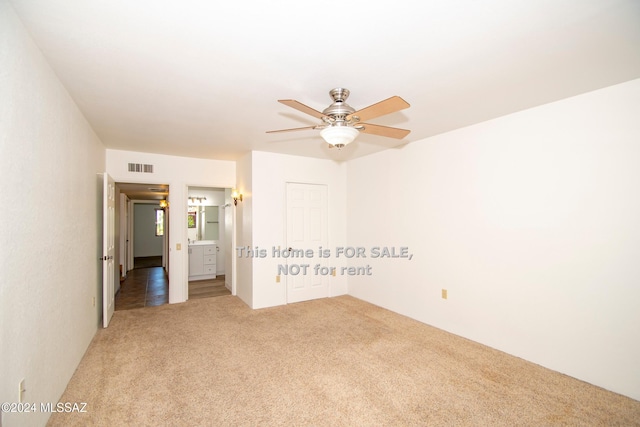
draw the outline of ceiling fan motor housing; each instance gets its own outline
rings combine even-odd
[[[354,113],[356,110],[345,102],[350,93],[348,89],[342,88],[334,88],[329,93],[334,102],[330,106],[323,110],[322,114],[334,119],[331,121],[342,122],[346,121],[346,116]]]
[[[329,93],[331,98],[336,102],[344,102],[349,97],[350,93],[349,89],[343,88],[333,88]]]

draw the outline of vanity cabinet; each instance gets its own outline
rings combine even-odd
[[[216,278],[216,265],[217,245],[213,244],[209,245],[209,244],[203,245],[189,245],[189,281],[198,280],[211,279]]]

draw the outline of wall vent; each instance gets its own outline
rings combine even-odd
[[[143,173],[153,173],[153,165],[149,164],[133,163],[128,163],[128,171],[130,172]]]

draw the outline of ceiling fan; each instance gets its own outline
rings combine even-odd
[[[372,124],[365,121],[408,108],[409,104],[399,96],[394,96],[364,108],[357,111],[345,102],[351,92],[344,88],[334,88],[329,93],[334,102],[321,112],[305,105],[295,100],[287,99],[277,101],[283,104],[322,120],[319,125],[297,128],[267,131],[267,133],[285,132],[312,129],[321,129],[320,134],[330,147],[342,148],[353,141],[360,132],[398,139],[402,139],[409,134],[410,130]]]

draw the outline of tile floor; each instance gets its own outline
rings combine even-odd
[[[130,309],[162,305],[168,303],[169,287],[168,278],[163,267],[149,267],[147,268],[135,268],[129,272],[126,279],[120,283],[121,287],[115,298],[115,310],[126,310]],[[232,294],[225,286],[225,276],[223,275],[212,279],[193,282],[189,282],[189,299],[212,297]]]
[[[115,310],[123,310],[162,305],[168,303],[168,279],[163,267],[151,267],[149,268],[137,268],[129,271],[126,279],[121,282],[121,287],[115,298]]]

